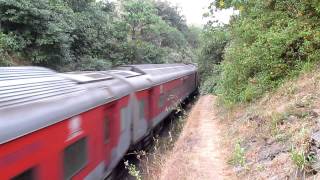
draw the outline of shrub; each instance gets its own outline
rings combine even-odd
[[[243,167],[244,167],[246,162],[245,155],[245,150],[243,147],[242,148],[239,140],[235,145],[234,147],[234,151],[232,157],[229,162],[233,165],[237,165]]]
[[[253,2],[249,1],[220,1],[216,5],[223,8],[232,6],[240,10],[240,14],[234,17],[228,29],[230,36],[230,42],[224,50],[224,59],[221,64],[221,72],[216,90],[225,103],[230,104],[238,102],[249,102],[261,97],[264,93],[277,87],[287,79],[295,76],[304,69],[310,69],[310,65],[319,60],[320,56],[320,23],[319,4],[314,1],[308,2],[293,1],[289,4],[285,1],[263,1],[261,0]]]

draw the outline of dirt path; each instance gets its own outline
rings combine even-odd
[[[205,179],[211,180],[234,179],[228,171],[225,159],[223,159],[223,151],[220,135],[218,120],[216,117],[216,113],[214,107],[215,96],[202,96],[192,110],[188,118],[186,125],[171,154],[170,153],[164,167],[161,171],[161,180],[169,180],[186,179],[191,180],[196,179],[207,180]]]

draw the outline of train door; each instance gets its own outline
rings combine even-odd
[[[119,118],[121,123],[120,140],[118,148],[119,148],[119,153],[124,154],[125,154],[129,147],[131,143],[131,130],[132,118],[131,116],[132,112],[131,112],[132,110],[127,102],[125,105],[123,105],[119,104],[120,117]]]
[[[117,120],[116,117],[116,113],[113,113],[116,111],[116,107],[115,103],[112,103],[104,106],[104,114],[102,126],[103,132],[104,155],[106,167],[110,170],[112,166],[114,166],[116,158],[116,153],[113,152],[113,149],[115,152],[117,141],[119,141],[120,128],[120,124]]]
[[[158,112],[158,100],[157,89],[156,87],[152,87],[149,91],[148,94],[149,92],[148,101],[149,112],[148,121],[148,130],[151,130],[153,127],[153,120],[156,116]]]
[[[149,115],[149,90],[145,90],[145,91],[138,92],[134,94],[131,96],[131,100],[132,114],[133,119],[132,138],[133,143],[136,143],[147,134],[148,129],[148,125],[149,119],[148,121]]]
[[[130,117],[131,111],[128,105],[129,96],[127,96],[116,101],[110,106],[106,106],[105,121],[105,134],[104,132],[105,140],[104,145],[105,153],[106,157],[107,173],[108,174],[113,170],[125,154],[129,148],[131,140],[131,115]]]

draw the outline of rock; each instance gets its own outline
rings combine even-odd
[[[313,109],[314,112],[318,114],[320,114],[320,109]]]
[[[312,110],[309,112],[309,116],[314,117],[312,118],[316,118],[320,116],[319,115],[316,111]]]
[[[295,103],[295,107],[300,108],[304,108],[305,107],[305,103],[301,101]]]
[[[320,131],[316,131],[318,132],[313,133],[311,137],[310,148],[309,147],[308,157],[312,157],[311,169],[318,172],[320,171]]]
[[[295,116],[294,115],[290,115],[287,119],[288,122],[293,122],[299,119]]]
[[[319,172],[320,168],[320,162],[318,161],[316,162],[311,164],[311,168],[316,171]]]
[[[311,144],[313,144],[318,148],[320,148],[320,131],[317,132],[313,134],[312,133],[311,140],[312,141]]]
[[[245,171],[245,168],[241,166],[237,166],[233,168],[233,169],[236,174],[240,174]]]
[[[271,145],[277,141],[273,138],[268,138],[266,141],[267,146],[268,145]]]
[[[263,150],[259,152],[258,157],[258,162],[268,160],[272,161],[275,158],[280,154],[283,153],[288,152],[288,148],[283,145],[279,143],[272,143],[271,145],[267,144],[261,149]]]

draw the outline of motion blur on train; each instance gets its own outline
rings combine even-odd
[[[141,143],[152,134],[154,129],[173,111],[174,107],[197,90],[199,82],[196,66],[191,64],[149,64],[145,65],[133,65],[121,66],[108,71],[101,71],[58,73],[49,69],[38,67],[0,67],[0,180],[38,180],[79,179],[94,180],[107,178],[125,155],[129,149],[133,148]]]

